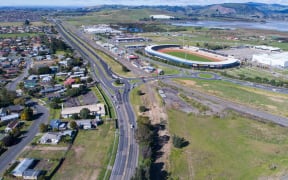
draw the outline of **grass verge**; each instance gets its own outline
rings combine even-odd
[[[191,143],[186,147],[182,149],[172,148],[170,159],[170,171],[173,178],[177,179],[256,179],[262,177],[266,179],[273,177],[278,180],[277,175],[287,173],[288,157],[286,150],[288,147],[288,134],[287,129],[276,125],[266,124],[241,117],[237,114],[230,113],[222,119],[217,117],[199,116],[188,114],[174,110],[168,110],[169,122],[169,131],[173,134],[183,137]]]
[[[194,80],[188,79],[175,79],[174,81],[180,84],[185,86],[190,87],[199,91],[210,94],[232,101],[250,106],[259,108],[266,111],[272,112],[272,113],[284,116],[288,116],[286,109],[287,109],[288,105],[288,95],[263,90],[239,85],[228,82],[216,80],[206,80],[192,79]]]

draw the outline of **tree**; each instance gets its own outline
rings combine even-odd
[[[22,80],[18,85],[20,89],[22,89],[23,91],[24,87],[24,82]]]
[[[88,119],[90,115],[90,110],[88,108],[84,108],[80,110],[80,117],[83,119]]]
[[[13,136],[9,135],[7,136],[5,136],[2,140],[2,141],[4,145],[4,146],[8,147],[13,145],[15,140]]]
[[[12,130],[10,133],[11,136],[15,138],[19,137],[21,134],[21,132],[19,128],[17,127],[13,129]]]
[[[25,107],[21,115],[21,120],[28,120],[26,121],[32,120],[33,116],[33,110],[29,107]]]
[[[24,25],[29,26],[30,24],[30,22],[27,18],[24,23]]]
[[[17,98],[13,100],[13,103],[16,105],[25,105],[25,104],[26,101],[24,97],[19,97],[21,98]]]
[[[59,107],[58,103],[52,101],[52,103],[51,101],[49,105],[50,107],[50,108],[54,109],[58,109]]]
[[[43,67],[39,67],[38,72],[39,75],[44,74],[50,74],[51,73],[51,69],[47,66]]]
[[[76,129],[78,128],[77,123],[75,121],[71,121],[70,124],[70,128],[75,130]]]
[[[43,133],[48,131],[48,125],[43,123],[42,122],[39,126],[39,130],[42,134]]]
[[[122,71],[125,72],[130,72],[130,71],[126,66],[122,65]]]
[[[79,117],[77,113],[73,113],[75,114],[72,114],[71,118],[75,120],[78,119],[79,119]]]
[[[3,89],[0,89],[0,108],[3,107],[7,106],[14,103],[13,102],[13,101],[17,96],[15,91],[9,91],[5,88],[1,88]]]
[[[147,110],[145,106],[140,106],[139,109],[140,112],[145,112]]]
[[[142,96],[143,94],[141,90],[138,90],[137,93],[137,95]]]
[[[89,78],[88,76],[87,81],[89,83],[93,82],[93,80],[90,76]]]
[[[120,79],[117,79],[116,78],[115,83],[118,85],[122,84]]]
[[[182,137],[176,136],[178,135],[173,135],[172,142],[174,146],[174,147],[178,148],[182,148],[188,145],[190,143],[187,141]]]

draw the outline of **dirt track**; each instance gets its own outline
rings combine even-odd
[[[160,52],[164,53],[173,52],[181,52],[197,56],[204,58],[206,58],[214,62],[218,62],[226,60],[225,59],[224,57],[220,57],[219,55],[215,55],[215,57],[213,57],[213,54],[211,54],[201,51],[200,53],[199,51],[197,52],[192,50],[186,49],[170,48],[164,48],[157,51]]]

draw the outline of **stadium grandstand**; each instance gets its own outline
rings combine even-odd
[[[176,56],[161,52],[161,50],[166,49],[182,50],[183,48],[182,46],[178,45],[168,44],[164,44],[166,45],[155,45],[147,46],[145,49],[146,54],[168,61],[172,62],[186,65],[191,67],[214,68],[220,69],[223,68],[229,68],[237,66],[241,63],[240,62],[239,60],[234,58],[234,57],[225,56],[215,53],[211,51],[200,49],[196,47],[193,47],[185,48],[186,53],[189,53],[190,50],[194,55],[199,56],[197,55],[208,58],[206,59],[211,59],[211,61],[206,62],[188,59],[177,57]],[[214,59],[215,61],[212,60]]]

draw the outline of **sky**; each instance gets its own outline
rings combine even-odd
[[[252,2],[250,1],[272,4],[272,3],[283,4],[288,5],[288,0],[155,0],[102,0],[0,0],[0,6],[90,6],[108,4],[132,5],[200,5],[215,4],[233,2],[237,3],[246,2]]]

